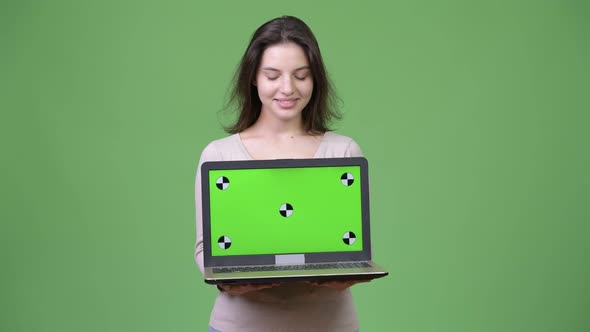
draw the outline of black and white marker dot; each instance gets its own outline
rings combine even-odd
[[[225,190],[229,187],[230,183],[229,179],[224,176],[220,176],[216,181],[216,184],[217,188],[221,190]]]
[[[341,181],[343,185],[348,186],[352,185],[354,181],[354,177],[352,174],[348,173],[344,173],[341,177]]]
[[[348,245],[352,245],[356,240],[356,236],[353,232],[349,231],[350,232],[345,232],[342,238],[344,243]]]
[[[230,248],[231,244],[231,240],[229,237],[225,236],[221,236],[218,240],[218,244],[221,249],[225,250]]]
[[[290,217],[293,213],[293,208],[291,204],[287,203],[283,204],[282,204],[279,211],[282,216],[288,218],[286,217]]]

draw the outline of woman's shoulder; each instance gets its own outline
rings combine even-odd
[[[218,139],[212,141],[206,145],[201,154],[201,160],[205,161],[224,160],[228,160],[249,159],[243,148],[240,141],[238,134],[233,134],[228,136]]]
[[[205,148],[222,150],[231,148],[235,146],[235,142],[238,134],[233,134],[228,136],[211,141]]]
[[[324,140],[337,144],[349,144],[350,142],[354,142],[354,139],[348,136],[342,135],[343,134],[338,134],[332,131],[329,131],[324,134]]]
[[[323,137],[323,141],[318,152],[319,157],[331,158],[340,157],[359,157],[364,156],[360,147],[353,138],[343,135],[332,132],[326,132]]]

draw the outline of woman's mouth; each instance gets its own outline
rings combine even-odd
[[[275,99],[280,107],[285,109],[289,109],[294,107],[297,103],[297,99]]]

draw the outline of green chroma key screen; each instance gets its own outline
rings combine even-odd
[[[211,256],[332,252],[353,251],[363,251],[362,234],[361,179],[359,166],[331,166],[325,167],[278,168],[259,169],[213,170],[209,171],[211,230]]]

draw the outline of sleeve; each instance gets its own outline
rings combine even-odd
[[[204,271],[203,248],[203,235],[202,204],[201,197],[202,199],[201,186],[201,166],[204,162],[221,160],[222,159],[221,155],[212,144],[209,144],[203,151],[200,157],[196,174],[195,185],[195,197],[196,219],[196,239],[194,255],[197,264],[202,274]]]
[[[362,157],[364,156],[362,151],[360,147],[355,141],[351,139],[349,144],[345,152],[345,157]]]

